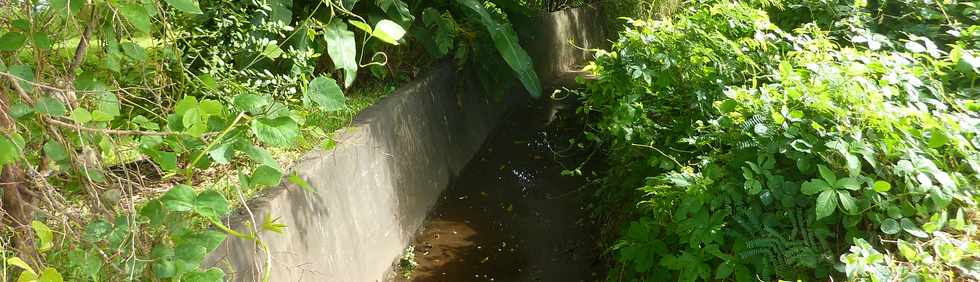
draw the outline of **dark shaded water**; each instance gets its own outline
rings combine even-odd
[[[421,233],[413,243],[418,264],[410,279],[398,278],[399,281],[597,281],[606,274],[597,249],[597,224],[591,220],[586,209],[591,192],[582,176],[561,176],[563,167],[574,168],[587,157],[581,148],[570,149],[568,136],[577,136],[581,129],[562,117],[571,114],[571,109],[556,111],[556,103],[536,102],[531,105],[516,107],[476,157],[442,196]]]

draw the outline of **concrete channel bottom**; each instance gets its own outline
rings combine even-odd
[[[414,258],[418,265],[409,277],[400,276],[394,281],[598,281],[606,275],[597,248],[597,224],[589,218],[588,201],[593,192],[581,176],[561,176],[562,169],[573,169],[588,156],[581,148],[571,149],[567,138],[577,137],[582,129],[561,116],[572,115],[571,111],[556,111],[549,101],[537,101],[525,106],[516,106],[476,156],[443,194],[420,233],[413,241]]]

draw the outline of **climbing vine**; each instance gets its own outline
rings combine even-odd
[[[109,281],[132,280],[217,281],[225,278],[225,272],[202,263],[229,235],[251,241],[264,250],[259,232],[289,232],[274,217],[254,219],[242,230],[233,230],[223,220],[233,208],[242,206],[257,191],[287,180],[304,189],[312,189],[302,178],[285,173],[283,154],[321,130],[322,115],[347,109],[348,94],[362,81],[400,75],[395,63],[407,57],[417,66],[455,52],[462,68],[475,59],[465,55],[469,49],[493,46],[494,55],[480,60],[501,62],[512,70],[501,74],[518,78],[534,96],[541,91],[530,63],[504,13],[491,14],[493,3],[470,0],[443,2],[388,0],[371,1],[213,0],[135,0],[41,1],[5,1],[0,8],[0,150],[3,272],[0,281]],[[402,45],[437,45],[433,54],[414,54]],[[405,35],[424,34],[434,32],[434,39]]]

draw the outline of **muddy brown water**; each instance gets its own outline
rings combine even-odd
[[[606,275],[597,248],[597,224],[590,219],[586,206],[592,193],[582,176],[561,176],[564,167],[573,168],[588,158],[581,148],[569,149],[568,136],[577,136],[582,129],[565,117],[571,115],[571,107],[552,101],[546,101],[515,107],[474,159],[443,194],[420,233],[413,242],[415,258],[418,265],[409,278],[399,277],[395,281],[600,281]]]

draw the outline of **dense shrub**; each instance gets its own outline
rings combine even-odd
[[[773,24],[763,9],[776,10],[794,3],[731,3],[723,2],[692,3],[676,16],[654,21],[633,21],[609,52],[601,52],[590,69],[599,79],[586,85],[583,110],[592,120],[594,139],[608,148],[609,170],[598,211],[608,214],[628,206],[631,219],[612,248],[619,264],[612,277],[653,281],[730,279],[740,281],[832,277],[877,281],[978,279],[980,248],[975,241],[975,189],[980,177],[980,123],[974,82],[979,66],[974,47],[965,36],[941,48],[926,34],[897,33],[894,25],[882,33],[858,20],[842,29],[826,28],[818,24]],[[785,32],[778,26],[797,26],[794,32]]]

